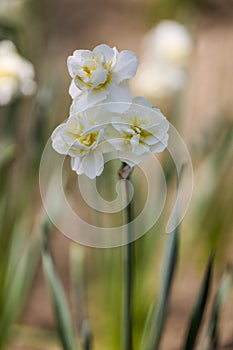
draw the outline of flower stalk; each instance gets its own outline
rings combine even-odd
[[[124,335],[123,350],[133,350],[132,339],[132,305],[133,283],[133,243],[131,242],[132,236],[132,225],[131,223],[133,219],[133,207],[132,200],[130,200],[130,194],[129,181],[133,170],[134,169],[125,163],[123,163],[121,168],[119,172],[119,178],[124,181],[124,189],[126,197],[127,206],[125,210],[125,220],[127,227],[126,237],[127,243],[125,247],[124,265],[125,267],[124,275],[125,279],[124,304]]]

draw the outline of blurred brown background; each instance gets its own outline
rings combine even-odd
[[[101,42],[120,49],[133,49],[140,59],[143,55],[141,41],[147,31],[163,19],[175,19],[186,25],[193,37],[193,50],[187,71],[187,81],[182,91],[169,101],[158,99],[156,106],[162,109],[172,123],[176,124],[180,133],[187,143],[193,160],[195,175],[194,198],[187,216],[183,222],[184,230],[190,230],[190,234],[182,232],[179,270],[177,274],[172,296],[169,318],[163,339],[161,349],[166,350],[178,350],[185,330],[184,326],[191,309],[190,301],[194,299],[202,277],[207,257],[212,247],[220,247],[217,253],[217,267],[214,286],[216,286],[227,262],[232,260],[233,241],[231,220],[232,212],[232,161],[223,157],[230,152],[221,146],[225,139],[227,132],[232,129],[233,113],[233,98],[232,94],[233,72],[233,2],[229,0],[198,0],[195,4],[191,1],[113,0],[57,0],[29,1],[9,5],[9,9],[3,8],[1,17],[3,24],[11,25],[18,30],[17,39],[22,53],[34,63],[40,96],[49,91],[53,91],[40,105],[32,99],[26,102],[21,110],[30,111],[35,108],[36,121],[26,118],[25,122],[29,122],[30,129],[37,137],[43,127],[43,123],[47,123],[37,154],[39,160],[45,141],[50,135],[54,127],[67,118],[70,101],[68,90],[70,79],[66,65],[66,58],[76,49],[92,49]],[[120,249],[113,249],[111,253],[85,247],[86,263],[88,311],[94,334],[108,332],[107,323],[108,318],[114,318],[114,307],[111,315],[101,317],[101,311],[96,305],[100,297],[104,315],[112,311],[103,302],[103,286],[97,287],[106,280],[100,264],[109,264],[112,255],[116,261]],[[20,323],[26,327],[35,327],[43,330],[54,330],[54,322],[50,300],[40,265],[34,278]],[[67,293],[71,294],[69,251],[70,241],[57,231],[52,238],[52,245],[56,266]],[[233,316],[232,293],[224,308],[222,323],[222,349],[233,349]],[[60,349],[58,343],[30,345],[23,335],[8,349],[51,349]],[[206,211],[202,209],[206,185],[213,174],[215,183],[206,203]],[[33,211],[38,214],[41,205],[36,181],[35,179]],[[154,269],[158,281],[162,265],[152,254],[150,269]],[[109,349],[109,340],[105,341],[98,335],[94,349]],[[14,38],[15,32],[2,29],[1,38]],[[145,288],[156,286],[158,282],[151,282],[151,271]],[[147,305],[154,294],[152,289],[148,293]],[[164,244],[162,236],[156,250]],[[98,267],[95,272],[92,268],[93,264]],[[218,228],[217,234],[212,227]],[[120,324],[116,325],[120,333]],[[151,238],[144,237],[144,242]],[[47,112],[42,114],[45,107]]]

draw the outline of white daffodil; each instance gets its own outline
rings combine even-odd
[[[6,105],[12,101],[16,97],[21,95],[30,95],[34,93],[36,89],[36,84],[34,80],[35,73],[33,65],[28,61],[20,56],[17,51],[15,45],[10,41],[6,40],[1,42],[0,43],[0,105]]]
[[[103,149],[100,143],[103,141],[104,127],[101,125],[94,125],[95,123],[88,113],[82,114],[71,115],[66,122],[58,126],[54,131],[52,135],[52,143],[53,147],[58,153],[70,156],[72,169],[78,174],[84,174],[92,179],[101,174],[104,168]]]
[[[70,58],[69,56],[67,61],[69,72],[72,78],[72,82],[70,88],[70,94],[74,101],[71,110],[74,111],[81,111],[97,103],[103,102],[131,102],[131,96],[127,80],[135,76],[138,63],[135,53],[128,50],[124,50],[120,52],[114,47],[114,49],[104,44],[94,47],[94,51],[86,50],[76,50]]]
[[[136,93],[143,93],[147,98],[154,99],[171,97],[172,96],[183,88],[186,80],[186,74],[184,70],[173,66],[164,62],[159,61],[149,64],[144,62],[140,68],[137,75],[132,87]]]
[[[142,47],[144,54],[144,56],[148,56],[148,59],[152,59],[160,60],[167,63],[177,67],[182,67],[186,66],[189,59],[191,55],[192,49],[192,39],[190,34],[186,27],[180,23],[176,21],[168,20],[160,21],[157,26],[148,32],[145,36],[143,40]]]
[[[18,9],[16,8],[21,6],[24,1],[25,0],[1,0],[0,5],[0,12],[1,16],[3,14],[7,14],[7,12],[12,11],[16,9]]]
[[[101,174],[104,168],[104,154],[111,152],[117,153],[119,158],[132,166],[141,162],[147,158],[153,153],[157,153],[162,151],[166,148],[168,140],[168,132],[169,124],[167,120],[158,109],[153,108],[150,102],[140,96],[133,100],[133,103],[125,103],[119,102],[99,104],[82,112],[71,115],[67,121],[56,128],[52,135],[52,143],[53,147],[58,153],[71,156],[72,169],[78,174],[84,174],[92,179]]]
[[[187,28],[178,22],[174,21],[166,20],[158,23],[158,25],[147,33],[145,35],[142,41],[142,62],[136,78],[133,83],[133,88],[135,93],[143,94],[149,98],[165,98],[173,96],[175,93],[183,88],[186,81],[186,69],[191,57],[193,43],[192,42],[192,38]]]
[[[124,113],[114,114],[112,118],[112,126],[115,132],[109,130],[108,140],[115,148],[118,152],[120,159],[131,165],[137,164],[148,158],[153,153],[158,153],[163,151],[167,147],[168,139],[168,134],[169,124],[167,120],[160,111],[159,109],[153,108],[150,102],[141,97],[137,97]]]

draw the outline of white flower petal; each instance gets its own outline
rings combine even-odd
[[[94,54],[95,55],[100,58],[106,62],[114,62],[116,58],[117,52],[116,48],[112,48],[105,44],[101,44],[94,48],[93,52]]]
[[[131,102],[132,100],[132,99],[129,86],[127,82],[122,82],[122,83],[118,85],[114,84],[110,84],[108,88],[109,94],[107,102],[111,101],[112,102],[119,102],[118,109],[119,107],[119,113],[123,107],[123,112],[127,106],[120,105],[120,102]]]
[[[74,82],[73,78],[69,88],[69,92],[70,96],[74,99],[78,97],[82,92],[76,85]]]
[[[66,124],[64,123],[60,125],[53,131],[53,132],[51,136],[52,144],[53,148],[60,154],[68,154],[68,150],[69,148],[64,141],[62,136],[65,128],[66,128]]]
[[[107,70],[103,70],[102,67],[97,67],[99,68],[95,70],[90,79],[90,82],[93,82],[93,88],[95,88],[99,86],[101,84],[105,83],[107,78],[107,74],[108,74]]]
[[[151,146],[157,143],[158,142],[160,141],[154,136],[152,134],[151,136],[147,136],[144,140],[144,143],[150,146]]]
[[[152,108],[153,104],[148,100],[145,98],[141,96],[136,96],[138,97],[133,98],[133,103],[136,104],[144,106],[150,108]]]
[[[83,172],[82,173],[82,168],[81,164],[82,162],[82,158],[78,157],[71,157],[71,166],[72,170],[76,172],[78,174],[82,174]]]
[[[74,113],[78,113],[78,112],[86,110],[86,109],[91,107],[98,103],[99,103],[105,100],[107,96],[108,93],[107,90],[102,89],[100,90],[92,90],[88,92],[87,91],[83,92],[76,98],[74,100],[71,106],[70,112],[73,114]]]
[[[151,154],[150,152],[141,154],[142,155],[135,155],[134,153],[130,152],[118,152],[119,158],[124,162],[131,166],[134,166],[142,162],[148,158]]]
[[[135,76],[136,70],[137,70],[138,62],[137,58],[134,52],[132,51],[126,50],[122,50],[118,55],[117,61],[115,66],[114,68],[115,78],[118,84],[124,80],[129,79]]]
[[[132,148],[133,153],[139,144],[140,139],[140,135],[135,134],[135,135],[132,136],[130,140],[130,143],[132,147]]]
[[[151,152],[154,153],[159,153],[163,151],[167,146],[167,143],[164,139],[163,143],[161,142],[160,142],[155,145],[151,147]]]
[[[117,138],[115,138],[108,140],[113,147],[118,151],[120,151],[124,153],[124,152],[126,153],[130,151],[130,149],[128,143],[128,142],[121,137]]]
[[[104,166],[104,159],[101,151],[98,151],[97,149],[94,151],[90,151],[86,156],[82,158],[81,165],[82,170],[81,168],[82,173],[83,173],[91,179],[93,179],[97,176],[98,176],[103,172]]]
[[[73,55],[77,61],[77,62],[81,63],[84,60],[91,60],[92,58],[92,52],[89,50],[84,50],[80,49],[82,50],[75,50],[73,54]]]
[[[68,70],[72,78],[74,77],[74,73],[78,68],[78,67],[82,66],[83,61],[92,59],[92,52],[88,50],[75,50],[72,56],[69,56],[67,59],[67,64]]]

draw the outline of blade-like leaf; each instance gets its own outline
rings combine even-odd
[[[85,286],[84,273],[84,263],[85,261],[84,248],[79,246],[78,244],[71,244],[71,253],[70,257],[71,261],[71,270],[72,282],[74,293],[74,297],[76,308],[76,313],[75,318],[76,316],[77,328],[81,339],[83,350],[91,350],[91,330],[87,319],[86,310]]]
[[[198,333],[200,328],[208,297],[209,293],[209,291],[212,275],[214,255],[212,254],[208,262],[208,263],[202,284],[196,301],[193,309],[188,329],[184,347],[182,348],[185,350],[190,350],[194,349],[195,344]]]
[[[158,350],[160,342],[165,323],[169,298],[175,270],[176,265],[177,261],[178,251],[178,229],[174,229],[176,230],[168,236],[167,248],[165,254],[165,259],[163,275],[163,281],[161,291],[161,295],[159,299],[158,305],[155,312],[155,316],[151,333],[150,337],[152,341],[149,349],[154,350]]]
[[[208,345],[208,349],[216,350],[218,348],[219,342],[219,329],[218,331],[219,324],[219,320],[221,307],[231,286],[233,277],[233,271],[232,266],[228,266],[224,274],[220,283],[220,285],[215,297],[212,309],[208,328],[207,341]]]
[[[76,305],[75,312],[75,316],[76,324],[79,334],[81,334],[81,330],[83,321],[85,317],[85,309],[84,276],[84,252],[83,247],[81,247],[77,244],[74,243],[71,245],[70,254],[71,278],[74,295],[75,307]]]
[[[49,247],[48,240],[48,235],[49,231],[48,224],[43,225],[44,230],[43,251],[42,254],[43,266],[45,275],[51,294],[57,325],[59,337],[64,350],[74,350],[78,348],[75,345],[75,340],[72,327],[72,323],[67,301],[65,295],[63,288],[55,270]]]
[[[167,241],[167,245],[165,253],[165,258],[164,263],[162,285],[159,299],[158,304],[153,306],[149,312],[143,334],[140,349],[143,350],[157,350],[159,347],[166,319],[167,310],[169,298],[175,270],[177,262],[179,241],[178,242],[179,226],[177,225],[173,232],[168,235]],[[178,177],[177,190],[178,194],[179,183],[182,177],[184,166],[182,166]],[[179,222],[178,204],[177,206],[176,217],[176,222]]]
[[[10,144],[3,147],[1,147],[0,160],[0,165],[1,171],[3,167],[5,167],[13,161],[15,157],[16,152],[16,148],[14,144]]]
[[[1,287],[1,298],[3,302],[1,304],[0,329],[0,348],[3,349],[8,340],[12,338],[12,326],[17,319],[24,306],[33,277],[39,260],[40,252],[40,237],[35,230],[29,235],[25,234],[20,226],[21,225],[16,225],[11,238],[8,254],[7,264],[5,267],[4,278]]]
[[[92,346],[92,342],[91,331],[89,324],[87,320],[84,320],[82,327],[82,332],[81,330],[82,335],[83,347],[84,350],[91,350]]]
[[[165,324],[168,302],[169,298],[176,265],[178,252],[178,229],[176,229],[175,232],[169,235],[167,249],[165,255],[166,258],[164,271],[163,276],[163,282],[161,291],[161,295],[158,302],[158,305],[153,305],[149,312],[144,330],[140,349],[143,350],[147,349],[152,350],[158,350],[163,330]]]

